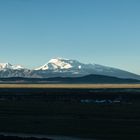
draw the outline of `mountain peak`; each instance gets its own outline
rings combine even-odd
[[[15,70],[19,69],[23,69],[23,67],[19,65],[13,65],[9,63],[0,63],[0,70],[11,69]]]
[[[51,61],[50,59],[48,63],[55,63],[59,61],[68,61],[69,59],[58,57],[54,58],[51,59]]]
[[[64,69],[68,69],[72,68],[71,62],[73,61],[68,59],[58,57],[56,58],[54,58],[48,61],[49,62],[39,68],[35,69],[38,70],[53,70]]]
[[[0,69],[7,69],[11,67],[12,65],[9,63],[0,63]]]
[[[34,70],[53,70],[58,72],[61,71],[59,72],[66,70],[70,70],[70,71],[74,70],[72,71],[75,73],[74,71],[76,70],[76,74],[81,68],[81,70],[84,69],[89,69],[93,68],[96,64],[85,64],[80,62],[76,60],[63,58],[57,57],[58,58],[54,58],[48,61],[49,62],[44,65]]]

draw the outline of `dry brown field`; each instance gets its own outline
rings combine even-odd
[[[140,84],[0,84],[0,88],[65,88],[80,89],[78,88],[82,89],[80,88],[84,89],[88,88],[93,89],[91,88],[95,89],[102,88],[100,89],[109,88],[140,88]]]

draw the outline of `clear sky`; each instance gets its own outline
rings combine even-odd
[[[72,59],[76,59],[82,62],[87,63],[96,63],[119,68],[123,69],[140,74],[140,0],[0,0],[0,62],[9,62],[13,64],[21,64],[30,68],[37,67],[44,64],[50,59],[56,57],[62,57]]]

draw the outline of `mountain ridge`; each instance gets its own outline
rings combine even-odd
[[[12,65],[12,64],[8,62],[9,63],[0,63],[0,70],[7,69],[14,69],[15,70],[20,69],[24,69],[22,66],[18,65]]]
[[[36,78],[40,78],[59,77],[81,77],[83,76],[92,74],[97,75],[103,75],[116,77],[121,78],[127,79],[125,78],[136,79],[140,79],[140,75],[135,74],[127,71],[116,68],[106,66],[93,63],[94,64],[85,64],[78,61],[77,60],[60,58],[54,58],[50,60],[47,63],[40,67],[33,69],[31,69],[25,68],[19,65],[13,65],[9,63],[0,63],[0,78],[13,77],[17,77]]]

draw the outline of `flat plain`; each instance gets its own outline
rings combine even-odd
[[[58,84],[0,84],[0,132],[4,133],[25,134],[45,135],[62,136],[83,138],[87,139],[106,140],[115,140],[136,139],[140,139],[140,84],[102,84],[62,84],[64,85]]]

